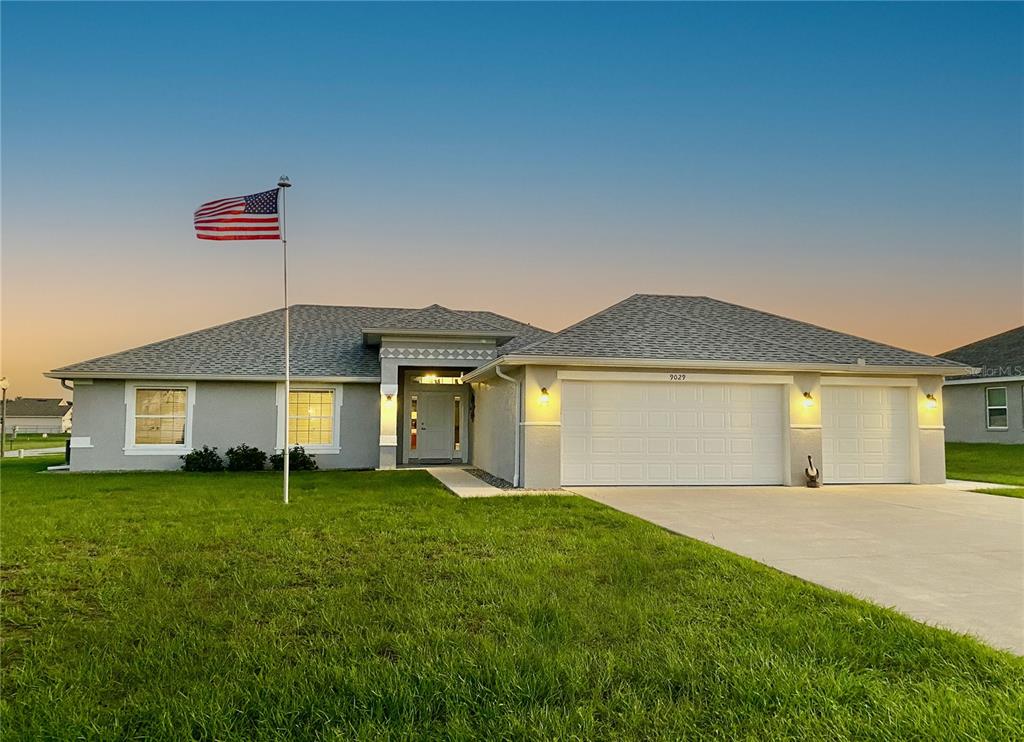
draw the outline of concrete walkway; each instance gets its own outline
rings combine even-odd
[[[1013,488],[1015,485],[964,480],[948,479],[944,485],[937,485],[951,489],[964,492],[974,491],[984,489],[994,489]]]
[[[1024,654],[1024,500],[952,490],[944,486],[908,485],[833,485],[817,490],[777,487],[661,487],[573,488],[577,493],[682,534],[731,550],[801,578],[894,608],[918,620],[975,635],[994,646]]]
[[[517,494],[513,491],[505,491],[491,485],[460,468],[450,467],[426,467],[426,471],[434,477],[445,487],[459,497],[464,498],[490,497]]]
[[[63,455],[65,451],[64,445],[58,448],[21,449],[17,450],[5,451],[3,455],[6,458],[17,458],[37,456],[48,455]]]

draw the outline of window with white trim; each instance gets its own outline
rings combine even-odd
[[[986,411],[986,424],[988,429],[997,430],[1004,430],[1008,428],[1008,418],[1007,391],[1006,387],[989,387],[985,389]]]
[[[164,382],[125,382],[126,421],[125,426],[125,452],[129,454],[179,454],[191,447],[191,432],[193,408],[195,397],[195,386],[193,381],[179,384]]]
[[[305,447],[330,446],[334,445],[335,399],[333,390],[300,389],[290,391],[288,409],[288,446],[299,445]]]

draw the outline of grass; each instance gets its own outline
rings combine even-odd
[[[70,434],[50,434],[45,439],[42,434],[30,433],[19,433],[16,438],[6,440],[4,450],[34,449],[53,448],[63,450]]]
[[[979,443],[958,443],[946,442],[946,466],[948,478],[1022,486],[1005,488],[984,488],[973,491],[988,494],[1018,498],[1024,498],[1024,445]]]
[[[37,474],[52,457],[3,462],[1,719],[5,739],[341,739],[716,738],[1013,739],[1024,724],[1024,660],[808,583],[577,497],[514,497],[458,501],[423,472],[302,473],[293,477],[293,504],[279,504],[279,478],[272,474]]]
[[[1011,445],[987,443],[950,443],[946,443],[946,469],[948,478],[975,481],[1024,486],[1024,445]]]
[[[1024,487],[1019,488],[1013,487],[1001,487],[999,488],[985,488],[974,490],[973,491],[985,494],[990,494],[1008,497],[1024,499]]]

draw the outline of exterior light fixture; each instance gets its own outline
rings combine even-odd
[[[550,395],[548,389],[542,386],[539,399],[541,405],[547,405],[550,400]]]
[[[384,395],[385,397],[385,401],[389,404],[393,402],[394,398],[394,394],[390,393],[388,393]]]
[[[933,394],[929,393],[925,395],[926,399],[925,404],[926,408],[931,409],[935,409],[939,406],[937,400]]]
[[[803,392],[803,406],[809,408],[814,406],[814,400],[810,392]]]

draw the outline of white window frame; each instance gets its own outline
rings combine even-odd
[[[986,429],[994,431],[1005,431],[1009,429],[1009,395],[1008,388],[1004,386],[990,386],[984,388],[985,414]],[[1003,410],[1006,418],[1006,425],[1002,426],[994,426],[990,424],[990,410]],[[989,402],[989,390],[1003,390],[1004,394],[1004,405],[991,405]]]
[[[290,386],[290,392],[328,391],[333,392],[334,396],[332,427],[332,443],[327,445],[309,445],[303,446],[304,450],[312,454],[339,454],[341,450],[340,433],[341,411],[343,400],[343,384],[333,384],[298,383],[293,382]],[[288,407],[284,392],[284,384],[278,382],[276,392],[277,422],[277,433],[275,447],[278,453],[283,452],[287,433]]]
[[[125,382],[125,404],[126,408],[125,429],[125,444],[123,450],[126,455],[170,455],[179,456],[192,450],[192,433],[196,392],[196,382],[155,381]],[[140,389],[169,389],[186,391],[184,444],[139,444],[135,442],[136,424],[136,392]]]

